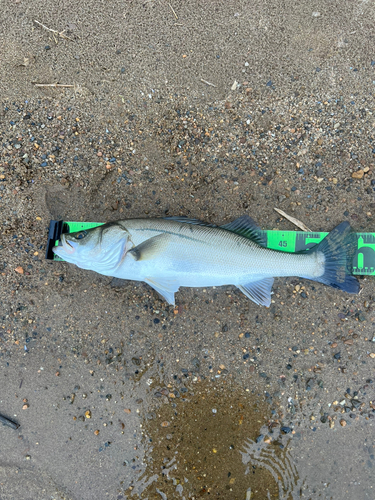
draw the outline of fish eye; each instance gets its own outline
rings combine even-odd
[[[78,233],[75,237],[75,239],[81,240],[82,239],[87,235],[87,231],[82,231]]]

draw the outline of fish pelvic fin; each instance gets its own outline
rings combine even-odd
[[[314,278],[306,277],[322,283],[349,293],[355,294],[359,292],[360,286],[356,277],[351,275],[352,269],[352,264],[354,255],[357,249],[357,239],[356,234],[352,232],[349,222],[342,222],[331,231],[319,244],[312,248],[309,252],[321,253],[324,257],[324,273],[319,277]]]
[[[250,299],[254,302],[259,305],[263,305],[269,307],[271,303],[271,297],[272,289],[274,278],[268,277],[261,280],[245,284],[237,285],[238,288]]]
[[[143,280],[157,291],[159,295],[165,299],[170,305],[175,305],[175,298],[174,294],[178,291],[179,285],[177,281],[172,279],[166,279],[158,278],[148,277]]]

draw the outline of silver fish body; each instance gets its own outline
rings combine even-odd
[[[180,287],[203,287],[229,285],[236,285],[252,300],[258,304],[269,306],[271,301],[271,291],[274,277],[297,276],[321,282],[356,294],[359,289],[358,281],[350,273],[351,258],[355,247],[348,223],[342,223],[336,228],[318,245],[308,252],[296,254],[269,250],[263,246],[262,233],[249,216],[243,216],[233,222],[220,227],[185,218],[145,219],[135,219],[113,222],[85,231],[61,235],[61,246],[55,247],[54,252],[65,260],[85,269],[90,269],[102,274],[128,280],[144,281],[150,285],[170,303],[174,305],[174,295]]]

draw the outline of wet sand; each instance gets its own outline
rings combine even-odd
[[[0,495],[2,499],[158,499],[215,497],[225,499],[373,499],[375,388],[374,297],[372,277],[360,279],[361,294],[351,296],[300,278],[276,279],[271,308],[258,307],[233,287],[179,290],[174,309],[145,284],[115,280],[65,264],[43,259],[50,219],[105,222],[118,219],[183,215],[223,225],[246,212],[265,229],[294,230],[294,226],[274,211],[274,206],[301,220],[314,231],[327,231],[347,219],[355,231],[373,232],[375,208],[374,126],[375,56],[373,52],[374,11],[370,3],[358,1],[342,4],[279,2],[119,2],[31,2],[5,0],[0,21],[0,216],[0,414],[21,425],[18,429],[1,426]]]

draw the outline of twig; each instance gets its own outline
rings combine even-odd
[[[32,83],[37,87],[52,87],[57,88],[55,87],[66,88],[72,88],[75,86],[73,85],[68,85],[55,83],[49,84],[42,84]]]
[[[174,15],[175,15],[176,19],[178,19],[178,17],[171,4],[168,2],[168,4]]]
[[[215,87],[216,87],[216,85],[207,81],[203,79],[201,79],[201,83],[202,82],[210,86]]]
[[[0,423],[1,423],[6,426],[8,426],[15,430],[19,428],[20,426],[20,424],[18,424],[9,419],[5,417],[0,415]]]
[[[74,41],[73,39],[65,35],[64,32],[66,30],[59,32],[56,30],[49,28],[43,24],[36,20],[34,20],[35,23],[44,29],[55,34],[56,34],[62,38],[65,39],[72,41]]]
[[[290,216],[281,210],[276,208],[273,209],[276,211],[285,218],[304,231],[309,232],[311,232],[311,229],[310,229],[302,222],[295,218],[291,216]]]

